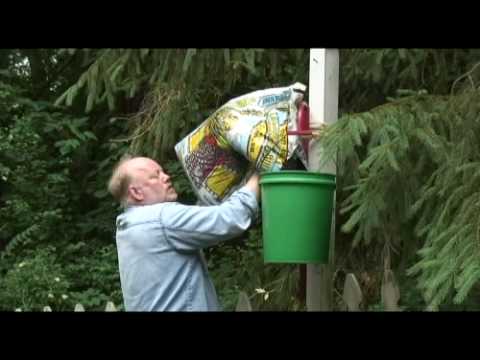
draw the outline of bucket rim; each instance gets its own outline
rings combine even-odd
[[[260,184],[275,183],[289,183],[293,182],[306,183],[312,183],[310,182],[336,185],[336,175],[328,173],[322,173],[306,171],[298,170],[281,170],[283,171],[268,172],[264,172],[260,173]]]
[[[275,175],[282,176],[282,174],[290,174],[294,175],[297,174],[311,176],[319,176],[336,177],[336,174],[311,171],[305,170],[281,170],[279,171],[264,171],[260,172],[260,176],[266,176]]]

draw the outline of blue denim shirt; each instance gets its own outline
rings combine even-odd
[[[244,187],[234,193],[222,204],[215,206],[189,206],[174,202],[169,202],[143,206],[128,207],[116,220],[117,231],[116,236],[121,284],[126,311],[217,311],[221,310],[201,249],[239,235],[249,227],[258,213],[258,204],[254,193]]]

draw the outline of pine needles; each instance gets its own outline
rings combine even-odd
[[[480,277],[480,196],[478,188],[480,177],[480,154],[477,150],[480,144],[479,91],[473,91],[455,96],[447,97],[420,95],[394,101],[365,113],[346,115],[328,129],[323,140],[323,151],[329,156],[323,161],[336,157],[338,173],[343,189],[339,211],[349,215],[341,230],[354,233],[352,245],[391,242],[392,246],[405,249],[409,243],[421,240],[423,245],[418,253],[420,260],[409,270],[409,274],[418,276],[418,285],[430,307],[436,308],[452,295],[455,303],[462,303]],[[404,252],[402,256],[411,255]]]

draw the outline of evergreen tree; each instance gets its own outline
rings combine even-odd
[[[476,63],[479,58],[479,50],[435,49],[345,49],[340,52],[340,120],[327,131],[322,140],[326,158],[336,158],[338,166],[337,208],[342,232],[354,234],[352,238],[338,234],[338,240],[354,248],[361,245],[376,255],[391,249],[395,257],[394,265],[403,271],[418,248],[420,257],[408,273],[415,276],[428,304],[434,307],[440,304],[454,291],[456,303],[462,302],[480,276],[475,248],[477,229],[474,213],[477,199],[474,183],[479,172],[476,153],[478,113],[477,108]],[[223,50],[198,49],[126,50],[96,50],[90,67],[59,100],[69,104],[81,88],[87,89],[86,110],[106,99],[112,109],[115,95],[121,92],[129,97],[139,93],[143,103],[132,117],[130,144],[132,152],[146,154],[161,159],[170,156],[173,144],[229,98],[251,90],[289,84],[295,81],[307,82],[308,74],[308,50],[227,49]],[[468,91],[460,91],[460,83],[469,86]],[[380,263],[385,260],[379,255],[376,261]],[[343,250],[340,242],[336,252]]]
[[[288,85],[298,81],[308,84],[309,50],[304,49],[4,49],[0,52],[0,94],[2,151],[0,157],[0,211],[6,220],[0,227],[2,262],[0,270],[0,290],[12,296],[0,298],[0,308],[10,309],[17,296],[26,296],[29,308],[40,308],[40,301],[52,301],[47,290],[40,294],[38,282],[27,283],[42,267],[61,272],[66,281],[52,283],[46,272],[40,281],[61,291],[70,291],[71,297],[65,302],[54,300],[58,309],[68,309],[68,301],[78,300],[100,309],[107,298],[120,298],[112,237],[116,207],[104,188],[112,165],[125,150],[159,159],[173,175],[181,197],[191,199],[193,194],[173,151],[173,145],[230,98],[259,89]],[[480,50],[473,49],[340,49],[340,72],[339,120],[326,131],[321,141],[326,160],[334,158],[338,167],[336,263],[338,270],[382,269],[382,262],[390,262],[398,273],[407,273],[414,279],[429,308],[436,309],[451,301],[460,305],[471,297],[479,279],[477,205],[480,199],[475,184],[480,174],[478,154],[478,85]],[[258,309],[302,309],[298,302],[292,299],[298,280],[296,268],[288,265],[264,266],[261,255],[261,232],[254,228],[246,243],[230,243],[206,251],[224,304],[233,307],[239,289],[247,290]],[[28,290],[15,292],[19,286]]]

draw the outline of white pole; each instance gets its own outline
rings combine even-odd
[[[339,54],[338,49],[310,49],[309,88],[310,128],[319,128],[322,123],[330,124],[336,121],[338,116],[339,64]],[[332,310],[332,296],[333,292],[332,285],[335,230],[335,206],[333,209],[329,264],[322,265],[316,264],[307,264],[307,272],[306,299],[308,311],[327,311]],[[335,163],[332,161],[321,167],[320,160],[322,157],[322,150],[317,140],[311,140],[309,147],[309,158],[308,171],[336,174]]]

